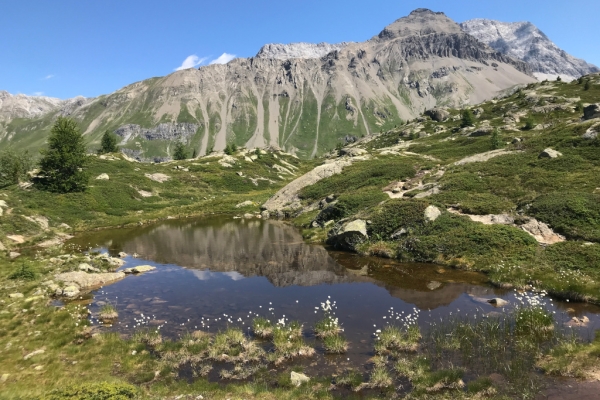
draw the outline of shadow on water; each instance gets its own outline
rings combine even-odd
[[[173,220],[154,225],[128,229],[107,230],[86,234],[73,239],[70,243],[85,248],[106,250],[115,257],[120,251],[139,257],[126,256],[126,267],[147,264],[155,265],[157,270],[138,276],[132,276],[94,292],[90,309],[95,313],[107,302],[117,306],[119,321],[109,329],[129,334],[144,326],[160,327],[164,336],[176,338],[185,332],[197,330],[216,332],[231,326],[239,327],[251,334],[250,327],[255,316],[261,315],[274,320],[284,317],[304,323],[306,340],[317,348],[317,356],[305,362],[323,374],[364,365],[373,354],[374,332],[390,321],[390,308],[397,315],[408,315],[420,310],[419,323],[422,327],[448,316],[503,312],[485,301],[491,298],[500,297],[510,302],[509,309],[516,303],[515,292],[494,288],[486,284],[486,277],[482,274],[455,270],[434,265],[401,263],[391,260],[358,256],[353,254],[328,250],[322,246],[305,244],[298,230],[280,221],[235,220],[230,217],[216,217],[199,220]],[[321,316],[318,307],[329,298],[337,302],[336,312],[350,345],[347,353],[340,356],[325,355],[311,328]],[[591,322],[584,335],[592,335],[593,330],[600,328],[599,308],[588,305],[553,302],[548,306],[566,321],[573,315],[590,317]]]

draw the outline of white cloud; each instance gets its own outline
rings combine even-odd
[[[209,64],[226,64],[235,58],[236,58],[236,56],[232,54],[224,53],[216,59],[212,60]]]
[[[206,61],[207,57],[205,57],[201,58],[196,55],[190,55],[183,61],[182,65],[175,69],[175,71],[177,71],[196,67],[203,63],[205,61]]]
[[[33,96],[43,96],[44,94],[44,92],[35,92],[34,91]]]
[[[54,78],[55,76],[54,74],[50,74],[41,79],[44,80],[48,80]]]

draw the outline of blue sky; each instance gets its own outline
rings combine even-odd
[[[528,20],[534,23],[560,47],[575,56],[600,66],[600,47],[597,33],[600,11],[600,1],[514,0],[493,1],[487,0],[450,1],[304,0],[299,1],[245,0],[195,1],[119,0],[85,1],[79,0],[26,0],[12,1],[4,0],[0,9],[0,89],[13,93],[37,94],[65,98],[81,95],[91,97],[111,92],[136,81],[169,74],[188,60],[188,65],[229,59],[229,55],[244,57],[254,56],[263,44],[273,42],[285,43],[302,41],[317,42],[364,41],[378,33],[386,25],[420,7],[444,12],[457,22],[479,17],[509,22]]]

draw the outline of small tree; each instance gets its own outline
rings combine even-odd
[[[197,156],[197,150],[194,148],[192,156],[192,159],[195,159]]]
[[[583,77],[579,77],[577,81],[577,84],[582,84],[584,80],[584,79]]]
[[[39,163],[40,171],[38,177],[34,178],[34,183],[41,188],[49,191],[63,193],[85,191],[89,178],[88,174],[83,169],[87,163],[87,158],[86,149],[83,136],[75,121],[69,118],[59,117],[56,121],[51,130],[48,140],[48,148],[41,150],[42,157]]]
[[[491,146],[493,150],[499,149],[500,148],[502,144],[499,136],[499,132],[498,129],[494,129],[491,136]]]
[[[117,137],[108,130],[106,130],[102,137],[101,142],[101,146],[98,152],[100,154],[111,153],[118,152],[117,141]]]
[[[584,86],[584,90],[587,91],[591,88],[591,84],[590,79],[587,79],[585,82]]]
[[[472,111],[469,109],[467,109],[462,112],[462,118],[461,127],[465,127],[474,126],[475,120],[474,122],[474,117]]]
[[[28,151],[22,152],[15,151],[14,149],[8,148],[0,151],[0,188],[18,183],[20,179],[26,177],[28,172],[32,166],[31,158]]]
[[[535,121],[532,117],[529,117],[525,119],[525,123],[524,130],[532,130],[536,126],[536,122]]]
[[[188,155],[187,150],[182,142],[177,142],[175,148],[173,158],[176,160],[184,160],[188,158]]]
[[[557,77],[556,81],[559,82],[563,81],[561,80],[563,79],[559,76],[561,75],[557,76]]]

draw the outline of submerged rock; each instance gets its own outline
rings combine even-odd
[[[293,371],[291,373],[291,381],[292,385],[296,386],[300,386],[302,383],[309,382],[310,378],[304,374],[300,373],[297,373]]]
[[[133,268],[128,268],[122,271],[126,274],[137,274],[146,272],[151,271],[156,269],[157,268],[149,265],[140,265],[142,266],[131,267]]]
[[[494,298],[487,301],[487,302],[497,307],[503,307],[509,304],[509,302],[500,298]]]

